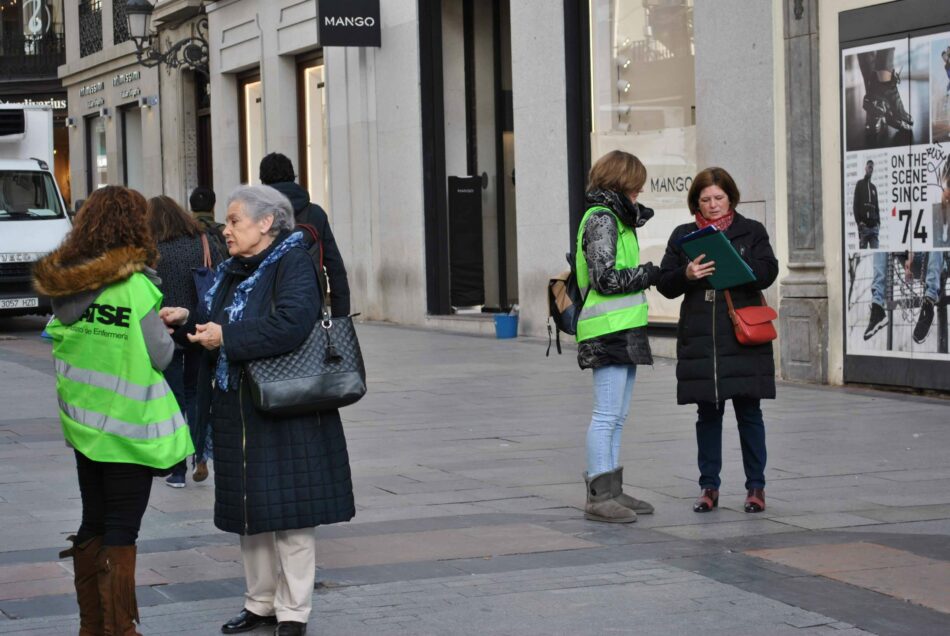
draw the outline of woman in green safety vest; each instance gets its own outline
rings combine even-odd
[[[577,323],[578,363],[582,369],[592,368],[594,389],[593,412],[587,435],[587,457],[585,518],[595,521],[625,523],[636,521],[638,514],[652,514],[654,506],[623,493],[623,468],[619,463],[622,429],[628,415],[637,366],[653,362],[646,330],[648,307],[644,291],[657,281],[660,269],[651,263],[640,264],[636,230],[653,217],[653,211],[636,202],[646,181],[647,171],[641,161],[629,153],[615,150],[600,158],[591,169],[586,197],[587,209],[578,229],[575,262],[578,285],[586,297]]]
[[[38,291],[51,297],[54,318],[46,329],[52,337],[60,419],[66,441],[75,451],[83,517],[78,532],[70,538],[74,546],[60,555],[73,557],[81,635],[114,634],[137,635],[134,623],[138,618],[134,581],[137,535],[148,503],[154,472],[164,472],[194,451],[186,421],[162,373],[172,358],[174,346],[166,327],[186,321],[188,312],[169,312],[163,321],[158,312],[162,300],[153,268],[158,255],[145,221],[146,201],[137,191],[110,185],[91,194],[77,216],[72,231],[58,249],[35,265],[33,281]]]

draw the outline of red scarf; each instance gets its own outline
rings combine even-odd
[[[711,225],[716,227],[720,231],[725,231],[730,227],[734,220],[735,216],[735,211],[730,209],[729,213],[715,220],[708,220],[700,213],[694,214],[695,221],[699,229],[701,229]]]

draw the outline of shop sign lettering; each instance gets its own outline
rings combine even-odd
[[[381,46],[380,4],[379,0],[319,0],[319,33],[321,46],[340,46],[377,47]]]
[[[91,109],[100,108],[104,106],[105,102],[102,97],[98,97],[87,101],[87,108]]]
[[[51,98],[36,100],[28,98],[19,99],[18,97],[10,100],[4,100],[0,99],[0,103],[9,104],[19,104],[39,106],[46,106],[58,110],[62,110],[67,108],[67,100],[63,99]]]
[[[112,84],[114,87],[123,84],[138,81],[141,77],[141,72],[136,70],[129,72],[115,75],[112,80]]]
[[[88,85],[82,86],[80,89],[80,96],[85,96],[94,94],[104,90],[105,88],[104,82],[101,81],[96,83]]]

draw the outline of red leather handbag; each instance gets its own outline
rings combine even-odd
[[[777,312],[767,305],[764,295],[760,291],[761,305],[735,309],[729,291],[725,289],[724,293],[730,317],[733,323],[737,340],[740,344],[751,346],[764,344],[776,339],[777,335],[773,322],[777,317]]]

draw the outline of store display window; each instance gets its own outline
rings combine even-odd
[[[648,169],[648,180],[639,201],[657,211],[656,217],[638,232],[642,261],[660,262],[669,236],[674,228],[689,219],[686,196],[696,170],[695,117],[695,59],[693,33],[693,0],[589,0],[592,127],[590,145],[592,162],[613,149],[625,150],[639,157]],[[649,295],[652,323],[668,323],[677,321],[679,300],[671,301],[652,291]]]
[[[86,117],[86,137],[88,192],[107,186],[108,184],[108,157],[106,149],[106,126],[107,118],[99,116]]]
[[[259,75],[241,77],[239,84],[239,107],[241,143],[241,182],[251,184],[259,184],[259,166],[264,154],[264,129],[262,83]]]
[[[299,137],[299,182],[309,191],[311,199],[327,208],[329,201],[329,177],[327,100],[324,63],[321,55],[312,55],[298,61],[298,129],[301,133]]]

